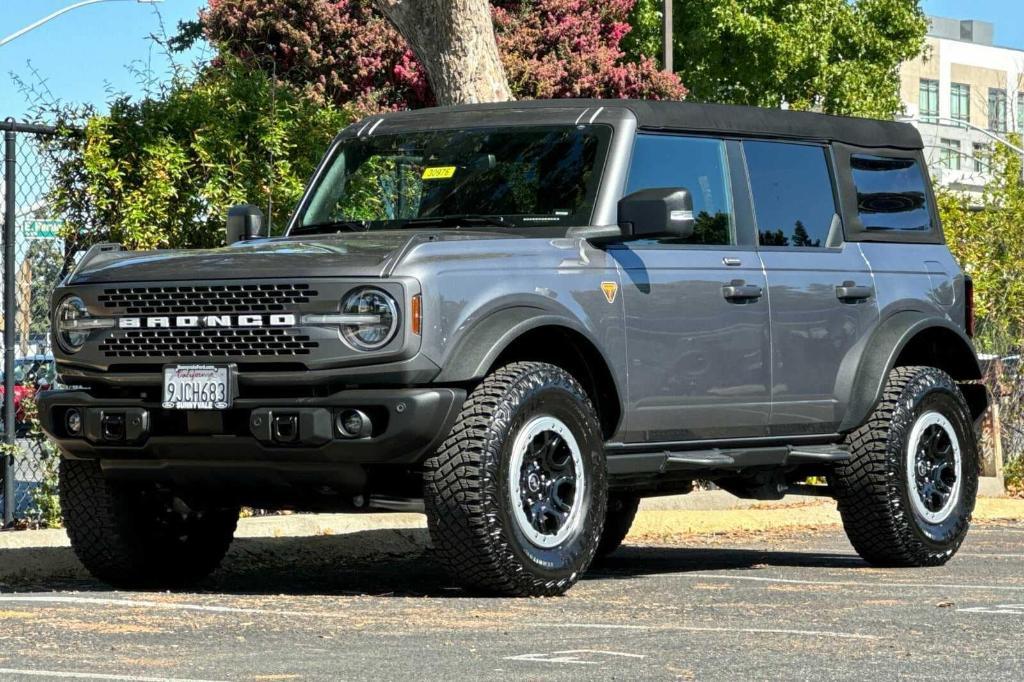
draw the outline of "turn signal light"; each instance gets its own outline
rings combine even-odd
[[[417,294],[412,297],[411,304],[410,318],[411,322],[411,332],[420,337],[422,329],[422,298],[420,294]]]

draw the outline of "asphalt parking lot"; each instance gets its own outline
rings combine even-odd
[[[975,526],[960,554],[949,565],[938,569],[878,570],[865,566],[836,529],[695,539],[682,543],[625,547],[589,575],[564,598],[519,600],[473,598],[453,587],[425,553],[324,562],[331,552],[311,551],[310,543],[345,543],[350,537],[279,538],[271,559],[244,570],[248,539],[237,540],[232,559],[199,593],[117,593],[89,580],[7,583],[0,594],[0,676],[4,679],[269,680],[496,678],[527,679],[862,679],[867,678],[1020,679],[1024,672],[1019,636],[1024,622],[1024,525]]]

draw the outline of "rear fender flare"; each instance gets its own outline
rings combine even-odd
[[[953,378],[959,381],[980,379],[982,375],[971,341],[962,331],[947,319],[919,311],[901,311],[887,318],[876,327],[873,333],[867,336],[853,348],[841,364],[835,387],[835,393],[842,417],[838,430],[841,434],[852,430],[864,422],[882,396],[887,378],[908,343],[920,333],[931,328],[939,328],[953,333],[964,344],[961,352],[968,356],[960,359],[964,362],[964,370]]]

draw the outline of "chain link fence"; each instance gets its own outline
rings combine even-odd
[[[56,451],[38,430],[35,421],[34,395],[37,391],[57,386],[49,332],[49,309],[52,290],[66,273],[69,256],[63,240],[63,221],[50,203],[55,169],[45,144],[57,132],[53,127],[18,123],[9,118],[0,124],[4,134],[3,161],[3,191],[0,197],[0,212],[3,216],[3,258],[0,264],[3,308],[3,381],[2,390],[4,409],[2,413],[3,445],[3,518],[5,527],[15,523],[51,523],[56,520]]]

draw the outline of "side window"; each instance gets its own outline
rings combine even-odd
[[[924,175],[916,159],[853,154],[850,160],[852,175],[857,194],[857,205],[858,215],[865,230],[927,231],[931,229],[931,221]]]
[[[743,143],[761,246],[825,247],[836,212],[835,199],[825,149],[818,146],[789,143],[749,141]]]
[[[734,218],[725,145],[724,141],[705,138],[663,135],[639,134],[636,139],[625,194],[649,188],[686,188],[692,196],[695,221],[694,235],[684,240],[673,240],[673,243],[716,245],[736,244]]]

